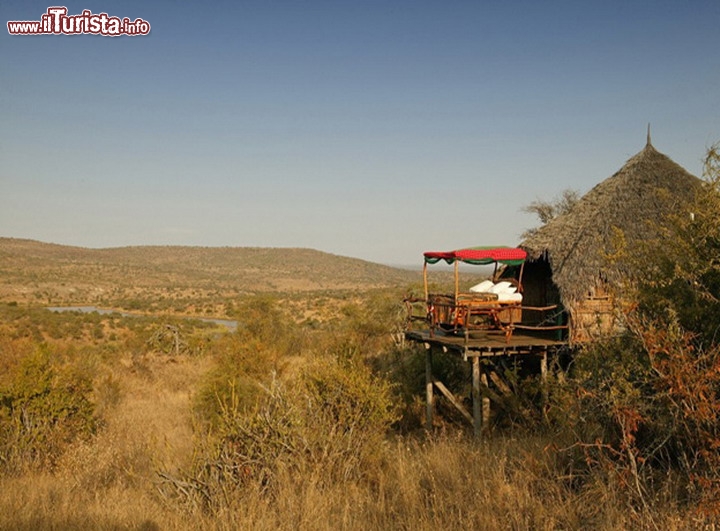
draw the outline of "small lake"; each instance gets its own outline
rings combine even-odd
[[[48,311],[59,312],[70,312],[93,313],[97,313],[101,315],[118,314],[124,317],[150,317],[157,318],[162,316],[142,314],[137,314],[108,309],[99,308],[94,306],[60,306],[56,307],[47,307]],[[233,332],[237,330],[238,323],[234,320],[197,317],[191,316],[179,316],[182,318],[192,319],[215,324],[225,326],[228,330]]]

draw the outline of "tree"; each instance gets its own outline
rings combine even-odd
[[[580,194],[575,190],[571,189],[567,189],[562,192],[560,196],[552,200],[548,201],[537,200],[524,207],[522,211],[537,215],[543,226],[558,216],[566,214],[577,204],[580,199]],[[538,228],[530,229],[522,235],[526,238],[533,234]]]
[[[639,299],[642,313],[654,319],[661,318],[671,309],[684,329],[694,334],[698,345],[708,345],[720,343],[720,323],[716,320],[720,312],[720,142],[708,150],[704,163],[703,182],[689,208],[677,215],[662,241],[650,242],[641,251],[637,266],[640,270]]]

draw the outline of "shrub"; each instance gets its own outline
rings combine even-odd
[[[260,384],[271,374],[281,372],[282,364],[277,351],[258,340],[245,337],[235,334],[227,334],[216,340],[211,353],[215,356],[215,365],[204,378],[195,399],[195,411],[200,421],[209,423],[213,426],[217,426],[225,410],[229,409],[247,412],[255,407],[263,391]]]
[[[671,313],[665,322],[631,319],[628,334],[588,347],[576,359],[572,377],[565,385],[554,388],[549,418],[557,430],[555,439],[565,463],[565,474],[579,480],[594,481],[601,477],[620,487],[633,510],[647,508],[649,500],[663,487],[680,493],[679,499],[716,516],[720,515],[720,417],[720,348],[700,349],[693,344],[693,336],[681,328],[676,317]]]
[[[674,219],[673,233],[666,234],[662,241],[650,242],[642,249],[636,265],[644,281],[638,289],[642,313],[662,320],[666,308],[672,308],[679,322],[684,329],[694,333],[694,343],[707,346],[720,342],[720,328],[717,317],[720,312],[720,223],[720,144],[716,144],[707,153],[704,168],[705,179],[689,209],[682,209]]]
[[[90,435],[96,428],[93,404],[90,399],[92,392],[92,380],[71,364],[54,361],[51,351],[44,344],[19,360],[10,370],[9,374],[0,385],[0,466],[8,471],[20,471],[26,467],[53,466],[67,444],[77,438]]]
[[[220,403],[221,411],[217,427],[202,438],[198,457],[192,470],[179,479],[162,472],[164,492],[177,494],[190,506],[215,510],[237,504],[239,492],[246,488],[261,489],[272,495],[278,486],[277,478],[289,474],[311,480],[320,487],[363,478],[364,474],[376,464],[387,430],[397,418],[390,384],[373,376],[368,368],[361,364],[352,364],[327,359],[317,361],[306,368],[296,382],[288,388],[275,379],[264,391],[264,398],[250,411],[245,410],[236,394],[231,393],[229,400]]]

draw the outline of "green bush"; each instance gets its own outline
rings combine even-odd
[[[96,428],[93,403],[90,398],[92,394],[92,382],[88,375],[84,374],[73,364],[59,362],[46,346],[42,345],[18,361],[0,383],[0,467],[10,472],[32,467],[53,466],[67,444],[79,437],[89,436]]]
[[[284,363],[281,353],[272,343],[268,344],[260,339],[253,337],[245,331],[241,333],[225,334],[213,340],[212,344],[208,345],[206,353],[213,358],[214,365],[203,378],[195,398],[195,411],[201,423],[208,423],[216,427],[224,408],[231,407],[246,411],[255,407],[262,392],[262,384],[267,382],[272,374],[282,374]]]
[[[694,334],[694,344],[707,347],[720,341],[720,326],[717,318],[720,313],[720,223],[720,144],[716,144],[708,150],[704,166],[704,180],[689,208],[680,209],[674,219],[673,232],[665,235],[661,241],[647,242],[646,246],[640,248],[636,267],[643,281],[639,287],[640,308],[644,315],[657,319],[665,319],[665,308],[671,308],[682,327]]]
[[[241,397],[232,391],[227,400],[220,402],[220,413],[216,427],[203,437],[194,468],[179,479],[162,472],[166,491],[177,493],[188,505],[216,510],[238,502],[240,492],[245,488],[263,489],[273,494],[278,476],[289,473],[296,477],[309,478],[317,485],[334,485],[338,482],[360,480],[379,460],[387,431],[397,418],[391,386],[388,382],[377,378],[363,364],[351,364],[327,358],[312,363],[303,370],[299,378],[287,387],[276,380],[263,389],[263,397],[251,411],[243,406]]]

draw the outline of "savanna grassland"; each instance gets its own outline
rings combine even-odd
[[[308,249],[250,248],[158,247],[151,246],[93,249],[66,246],[12,238],[0,238],[0,299],[49,305],[89,304],[125,310],[225,317],[234,311],[233,306],[242,296],[264,293],[274,293],[286,296],[312,292],[317,294],[404,285],[419,280],[413,272]]]
[[[478,441],[442,399],[433,432],[423,430],[424,353],[402,341],[403,295],[418,290],[418,274],[305,250],[158,248],[87,250],[3,238],[0,249],[0,529],[462,529],[710,529],[717,524],[718,449],[718,356],[711,346],[697,353],[690,372],[680,357],[693,349],[681,328],[645,326],[580,355],[567,374],[551,379],[547,402],[539,399],[537,378],[508,374],[517,396],[495,412],[491,436]],[[458,395],[467,397],[467,367],[460,359],[438,356],[434,370]],[[134,315],[47,311],[46,307],[79,304],[132,311]],[[238,320],[237,331],[193,318],[209,316]]]

